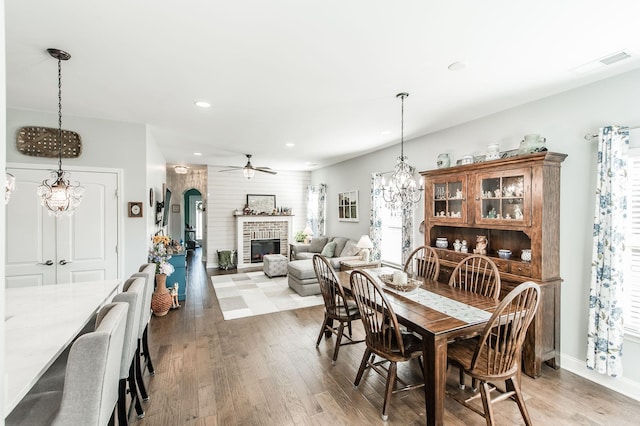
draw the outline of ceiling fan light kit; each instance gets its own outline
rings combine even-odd
[[[220,172],[225,172],[238,170],[242,170],[245,178],[250,179],[254,177],[256,172],[268,173],[274,175],[278,173],[272,170],[268,167],[255,167],[251,164],[251,160],[252,154],[244,154],[247,158],[247,163],[244,167],[236,166],[227,166],[227,169],[220,170]]]

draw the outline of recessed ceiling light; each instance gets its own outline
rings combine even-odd
[[[467,66],[467,64],[463,62],[459,61],[458,62],[454,62],[452,63],[448,66],[448,70],[453,72],[458,71],[459,71],[466,68]]]
[[[286,143],[285,146],[291,148],[289,147],[293,147],[296,145],[293,143]]]
[[[305,165],[308,166],[315,166],[319,165],[317,163],[309,162],[305,162]]]
[[[202,153],[198,152],[194,152],[193,155],[196,156],[202,156]]]
[[[383,136],[387,136],[392,134],[392,132],[387,130],[383,130],[385,131],[381,131],[381,135]]]
[[[201,100],[193,102],[195,105],[201,108],[207,108],[211,107],[211,104],[209,102]]]

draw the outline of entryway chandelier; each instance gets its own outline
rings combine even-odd
[[[421,179],[419,185],[414,178],[415,168],[406,162],[407,158],[404,154],[403,145],[404,109],[404,99],[410,95],[404,92],[396,95],[396,97],[401,99],[401,155],[396,159],[398,160],[395,166],[394,171],[388,185],[386,185],[383,177],[382,182],[382,192],[384,201],[390,204],[402,205],[415,203],[420,200],[424,189]]]
[[[52,178],[44,180],[37,190],[37,194],[41,199],[41,204],[48,209],[49,215],[53,215],[58,217],[66,215],[71,216],[80,204],[82,200],[84,189],[78,182],[70,182],[67,176],[69,174],[62,169],[62,146],[63,142],[62,133],[62,105],[61,82],[61,61],[70,59],[70,54],[62,50],[49,48],[47,51],[52,57],[58,60],[58,141],[59,145],[58,166],[58,170],[52,172]]]

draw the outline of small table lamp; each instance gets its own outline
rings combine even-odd
[[[303,231],[303,233],[305,236],[304,244],[309,244],[311,241],[311,237],[313,234],[313,232],[309,225],[307,225]]]
[[[369,236],[370,235],[363,235],[358,242],[356,246],[362,250],[360,250],[361,254],[361,260],[365,262],[369,262],[370,254],[370,249],[373,248],[373,244]]]

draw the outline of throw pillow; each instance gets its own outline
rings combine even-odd
[[[356,245],[357,244],[354,240],[349,240],[342,251],[341,256],[355,256],[359,254],[360,250]]]
[[[309,251],[309,252],[316,253],[320,253],[328,241],[328,237],[317,237],[312,239],[310,244]]]
[[[331,241],[336,243],[336,248],[334,254],[335,258],[341,256],[341,254],[348,239],[344,237],[334,237]]]
[[[320,255],[330,258],[334,256],[334,254],[336,247],[336,243],[334,242],[328,242],[324,247]]]

